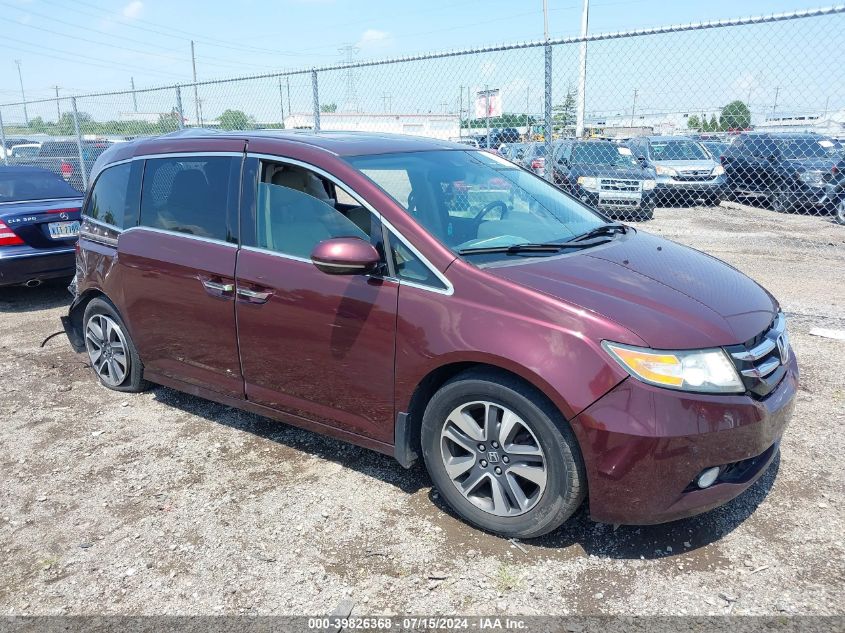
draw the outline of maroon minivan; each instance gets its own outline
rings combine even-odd
[[[777,301],[752,280],[710,256],[607,219],[536,176],[490,153],[436,140],[376,134],[291,132],[220,133],[196,131],[117,145],[106,151],[95,166],[79,241],[75,299],[63,323],[73,346],[87,353],[99,381],[113,390],[136,392],[152,382],[324,433],[394,456],[406,468],[421,456],[436,487],[458,515],[476,526],[507,536],[532,537],[551,531],[571,516],[588,495],[591,517],[608,523],[657,523],[701,513],[734,498],[760,477],[775,456],[793,406],[799,374]]]

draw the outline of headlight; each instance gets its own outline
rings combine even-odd
[[[643,181],[643,190],[645,191],[649,191],[654,189],[656,185],[656,181],[651,179],[648,179]]]
[[[577,180],[578,185],[590,191],[598,191],[598,178],[594,177],[590,177],[580,176]]]
[[[724,174],[725,172],[724,167],[721,165],[716,165],[712,171],[710,176],[719,176]]]
[[[601,346],[632,376],[648,384],[683,391],[718,393],[741,393],[746,390],[735,367],[723,350],[718,348],[712,349],[685,351],[663,351],[646,348],[641,348],[604,341]]]
[[[656,174],[673,177],[678,177],[678,172],[674,168],[657,165],[655,168]]]
[[[820,186],[822,183],[822,173],[819,171],[805,171],[803,172],[799,172],[798,176],[804,183],[816,186]]]

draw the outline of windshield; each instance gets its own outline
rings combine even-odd
[[[699,143],[691,140],[673,140],[669,141],[652,141],[650,145],[653,160],[657,161],[684,160],[708,160],[710,157]]]
[[[706,141],[702,143],[711,154],[715,158],[719,158],[728,149],[728,145],[729,144],[715,141]]]
[[[80,197],[82,194],[69,185],[61,178],[47,171],[33,171],[26,172],[12,172],[0,173],[0,202],[9,202],[39,200],[58,198],[71,198]]]
[[[795,139],[785,139],[777,141],[777,145],[783,158],[788,159],[819,158],[827,158],[830,154],[832,149],[823,147],[821,143],[815,139],[808,139],[799,138]]]
[[[622,148],[612,143],[576,143],[573,148],[571,162],[573,164],[602,165],[607,165],[633,167],[638,166],[638,162],[627,148]],[[622,153],[624,149],[628,153]]]
[[[499,157],[480,151],[451,151],[416,152],[350,157],[345,159],[377,184],[433,235],[455,252],[470,248],[485,247],[504,247],[516,244],[562,242],[606,223],[600,216],[547,182]]]

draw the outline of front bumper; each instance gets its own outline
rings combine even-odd
[[[655,206],[655,199],[654,190],[644,191],[633,193],[619,193],[608,191],[599,192],[585,189],[579,185],[574,185],[571,190],[572,194],[586,204],[601,211],[616,212],[632,211],[636,212],[653,210]]]
[[[587,469],[591,517],[598,521],[623,524],[650,524],[667,522],[701,513],[721,505],[738,496],[760,477],[777,454],[779,442],[793,410],[798,381],[798,369],[794,356],[781,383],[764,399],[758,400],[746,395],[711,395],[693,394],[652,387],[630,377],[576,417],[572,426],[578,438]],[[690,485],[705,468],[735,464],[709,488],[699,489]]]
[[[74,276],[75,272],[75,251],[74,247],[48,250],[37,250],[26,246],[9,248],[4,252],[0,251],[0,286],[22,284],[32,279],[43,280]]]
[[[711,197],[722,196],[725,190],[726,180],[724,175],[705,180],[690,180],[678,179],[670,176],[658,175],[656,179],[656,190],[659,195],[666,197],[678,196],[679,197],[706,196]]]

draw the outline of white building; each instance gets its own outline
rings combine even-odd
[[[756,130],[775,132],[812,132],[836,138],[845,138],[845,110],[820,113],[799,113],[785,114],[767,117],[766,120],[756,125]]]
[[[457,115],[441,114],[360,113],[344,112],[328,113],[322,112],[320,116],[320,129],[324,131],[359,131],[393,133],[435,138],[444,140],[460,136],[459,119]],[[312,113],[295,113],[285,117],[285,128],[290,129],[314,129],[314,118]]]

